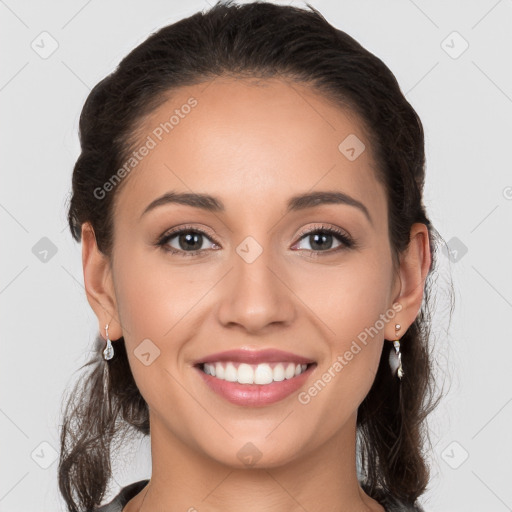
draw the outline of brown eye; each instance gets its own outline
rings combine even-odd
[[[209,249],[203,247],[205,240],[209,240],[213,246],[213,248],[218,247],[215,242],[212,242],[209,236],[204,232],[200,230],[187,228],[183,228],[163,235],[157,243],[160,246],[165,250],[174,254],[179,254],[185,256],[192,256],[207,250]]]
[[[325,228],[321,227],[301,234],[301,240],[305,240],[309,242],[310,247],[303,247],[299,249],[317,252],[335,252],[344,248],[351,248],[354,244],[350,237],[340,230],[333,228]],[[338,240],[338,245],[332,250],[334,239]]]

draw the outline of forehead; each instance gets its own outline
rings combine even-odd
[[[376,178],[376,167],[368,141],[359,119],[351,112],[335,105],[306,85],[272,79],[258,80],[219,78],[211,81],[177,89],[139,125],[135,149],[139,153],[116,198],[116,214],[130,216],[133,221],[155,197],[169,191],[206,193],[222,198],[227,208],[239,213],[246,209],[263,208],[269,210],[274,206],[280,210],[289,196],[315,190],[338,190],[352,195],[374,210],[377,218],[383,215],[386,201],[383,188]]]

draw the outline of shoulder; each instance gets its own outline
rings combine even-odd
[[[88,512],[122,512],[122,508],[137,494],[146,486],[149,481],[150,480],[146,479],[131,484],[122,488],[118,494],[108,503],[103,505],[100,507]]]

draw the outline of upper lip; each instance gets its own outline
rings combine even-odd
[[[230,361],[251,364],[257,364],[267,362],[292,362],[298,364],[306,364],[315,363],[312,359],[288,352],[276,349],[265,349],[261,350],[243,349],[233,349],[231,350],[214,353],[196,360],[193,363],[194,365],[224,361]]]

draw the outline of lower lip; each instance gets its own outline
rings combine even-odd
[[[299,389],[306,381],[316,367],[316,363],[311,365],[301,374],[292,378],[263,385],[253,384],[242,384],[219,379],[204,372],[198,367],[194,367],[208,386],[212,390],[232,403],[244,406],[263,406],[277,402],[287,397]]]

